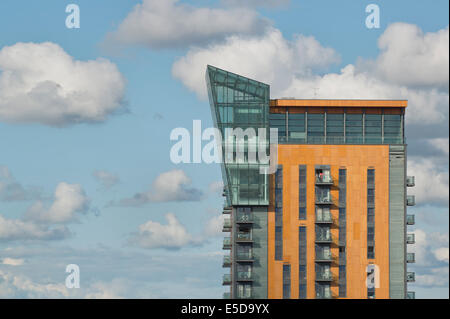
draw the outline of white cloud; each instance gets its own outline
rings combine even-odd
[[[447,247],[442,247],[440,248],[433,251],[435,252],[433,252],[437,260],[442,261],[449,263],[449,248]]]
[[[203,195],[201,191],[195,188],[189,187],[191,183],[191,179],[187,176],[183,170],[177,169],[168,171],[161,174],[153,181],[151,189],[147,192],[135,194],[132,198],[127,198],[120,201],[120,204],[125,205],[141,205],[150,202],[159,202],[182,201],[197,201],[201,199]]]
[[[213,217],[206,222],[204,230],[204,234],[206,235],[206,238],[212,237],[219,236],[222,234],[224,220],[225,218],[223,214]]]
[[[438,267],[440,268],[435,268],[431,269],[429,273],[422,275],[416,275],[416,283],[418,286],[425,287],[443,287],[448,286],[449,280],[449,271],[448,267]]]
[[[57,185],[54,196],[54,201],[49,209],[45,209],[43,202],[41,201],[36,202],[27,212],[26,217],[35,221],[49,223],[65,223],[73,221],[77,219],[77,213],[84,213],[88,210],[89,204],[89,200],[86,196],[81,186],[77,184],[70,184],[62,182]]]
[[[107,46],[117,43],[128,45],[140,45],[152,48],[172,48],[203,44],[211,41],[220,40],[231,34],[261,34],[270,23],[267,19],[263,18],[255,11],[246,8],[236,7],[226,9],[220,8],[209,8],[195,7],[181,3],[177,0],[144,0],[141,4],[137,4],[119,26],[117,31],[108,35],[106,41]]]
[[[169,212],[166,216],[167,224],[162,224],[152,221],[151,220],[139,226],[139,231],[131,238],[131,242],[141,247],[150,249],[154,248],[177,249],[187,245],[195,243],[195,241],[191,235],[187,231],[185,227],[180,223],[175,215]]]
[[[416,204],[423,205],[423,204],[448,205],[449,199],[449,175],[448,168],[445,170],[435,163],[434,158],[411,158],[408,162],[408,175],[415,176],[415,187],[408,189],[408,193],[416,196]]]
[[[63,239],[69,236],[70,234],[69,230],[63,226],[50,227],[42,225],[37,224],[29,221],[25,221],[18,219],[7,219],[0,215],[0,241],[27,240],[54,240]]]
[[[107,188],[107,189],[112,187],[118,183],[119,182],[119,178],[117,175],[107,171],[103,170],[95,170],[93,173],[94,178],[99,182],[101,183],[102,187]]]
[[[449,139],[448,137],[446,138],[440,138],[430,139],[429,142],[434,148],[442,152],[446,155],[448,156],[449,154]]]
[[[7,258],[3,258],[2,263],[3,265],[16,266],[20,266],[24,264],[24,260],[22,259],[11,258],[5,257]]]
[[[289,86],[295,76],[308,74],[315,69],[322,69],[340,60],[334,49],[322,47],[313,37],[298,35],[291,41],[285,39],[279,30],[271,28],[267,33],[259,37],[231,36],[223,43],[213,44],[206,48],[193,48],[183,57],[179,59],[173,64],[172,73],[174,77],[178,79],[187,87],[198,95],[201,99],[206,99],[206,89],[204,77],[207,64],[215,66],[271,85],[271,89],[277,92]]]
[[[65,52],[59,45],[49,42],[44,43],[18,43],[14,45],[3,47],[0,51],[0,121],[27,123],[38,123],[53,126],[65,126],[83,122],[101,122],[120,108],[124,97],[125,80],[114,64],[105,59],[82,61],[76,60]]]
[[[418,26],[404,23],[394,23],[388,27],[379,39],[378,44],[381,52],[376,61],[374,66],[375,70],[381,78],[385,79],[392,83],[409,86],[437,86],[448,90],[449,76],[449,26],[436,32],[431,32],[424,34]]]

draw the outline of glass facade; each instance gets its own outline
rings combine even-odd
[[[402,114],[381,114],[349,113],[346,110],[341,113],[330,113],[326,112],[318,114],[306,112],[302,113],[291,113],[287,111],[283,113],[270,113],[269,118],[270,127],[278,128],[279,132],[279,143],[284,144],[404,144],[403,131],[403,122],[404,118]]]
[[[219,129],[222,135],[222,153],[224,157],[222,165],[222,174],[228,194],[227,199],[228,205],[269,205],[268,186],[268,176],[260,173],[261,169],[268,168],[268,164],[261,164],[257,162],[250,162],[246,155],[249,149],[254,149],[257,153],[259,147],[264,147],[265,154],[269,154],[268,132],[269,122],[269,86],[260,82],[249,79],[208,65],[206,75],[206,79],[211,110],[215,126]],[[260,129],[265,129],[266,134],[264,140],[259,140],[260,135],[250,139],[245,135],[246,129],[253,129],[257,135]],[[238,158],[235,139],[244,143],[244,158]],[[243,129],[244,135],[227,137],[227,129],[239,129]],[[230,156],[226,156],[225,149],[234,150]]]

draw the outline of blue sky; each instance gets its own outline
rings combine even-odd
[[[0,297],[95,297],[190,298],[221,297],[221,255],[220,210],[223,202],[218,185],[221,179],[219,166],[215,164],[173,164],[170,160],[170,132],[177,127],[191,128],[193,119],[200,119],[204,128],[212,126],[209,104],[205,98],[204,65],[212,64],[271,84],[273,96],[313,97],[313,88],[319,87],[318,98],[406,98],[410,101],[407,126],[410,159],[408,173],[416,176],[416,193],[418,205],[408,211],[416,214],[417,262],[412,268],[417,272],[417,283],[410,286],[419,298],[448,298],[448,1],[376,1],[380,8],[381,24],[379,30],[365,27],[367,1],[290,1],[252,0],[246,8],[236,7],[234,0],[210,1],[145,1],[147,5],[134,9],[142,0],[42,1],[4,0],[0,5],[0,280]],[[82,273],[81,288],[75,292],[64,288],[65,266],[70,263],[79,264]],[[79,4],[81,12],[81,29],[67,29],[65,7],[71,3]],[[171,186],[159,183],[161,175],[171,178]],[[140,196],[142,202],[129,204],[135,193]],[[138,229],[154,231],[151,238]],[[83,90],[88,92],[80,97],[73,93]],[[15,284],[14,278],[21,278],[22,285]],[[171,230],[176,240],[166,237]],[[48,100],[57,107],[48,108]],[[64,72],[50,72],[54,67]]]

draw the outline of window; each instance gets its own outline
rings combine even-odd
[[[375,171],[372,167],[367,170],[367,258],[371,259],[375,258],[375,251],[374,247],[375,243]]]
[[[283,299],[290,299],[291,293],[290,294],[291,286],[291,268],[289,264],[284,264],[283,267]]]
[[[307,217],[306,211],[307,203],[307,192],[306,185],[307,181],[306,172],[306,165],[300,165],[299,168],[299,219],[304,221]]]
[[[397,115],[384,114],[384,143],[387,144],[400,144],[403,142],[402,135],[402,115],[399,114]]]
[[[283,200],[282,195],[282,188],[283,172],[282,167],[280,164],[277,171],[275,175],[275,234],[275,260],[282,260],[283,251],[282,228],[283,213],[282,200]]]
[[[306,290],[307,292],[307,283],[306,279],[307,271],[306,265],[307,263],[307,235],[305,226],[300,226],[299,229],[299,299],[306,299],[307,295]]]
[[[365,143],[368,144],[382,144],[382,115],[380,114],[365,114]]]
[[[353,144],[363,144],[363,114],[346,114],[346,143]]]
[[[289,142],[298,143],[304,143],[306,142],[305,119],[305,114],[303,113],[289,113],[288,116],[288,123],[289,139],[288,137]]]
[[[308,114],[308,143],[315,144],[324,144],[325,126],[324,120],[325,116],[324,114]]]
[[[344,114],[331,114],[327,113],[326,128],[327,143],[330,144],[343,144],[344,142]]]
[[[279,143],[286,142],[286,113],[270,113],[269,116],[269,124],[271,128],[277,128],[278,130],[278,139]]]

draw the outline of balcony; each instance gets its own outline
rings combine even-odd
[[[406,256],[406,262],[409,263],[415,263],[415,253],[407,253]]]
[[[250,252],[242,253],[238,252],[236,255],[236,261],[239,262],[253,262],[253,254]]]
[[[316,196],[316,200],[315,201],[316,205],[332,205],[333,203],[333,197],[329,194],[325,196]]]
[[[253,218],[252,214],[244,213],[237,213],[236,216],[236,223],[241,224],[249,224],[253,223]]]
[[[406,276],[407,282],[415,282],[415,272],[407,272],[407,275]]]
[[[333,295],[330,290],[329,292],[320,293],[316,293],[316,299],[332,299],[333,297]]]
[[[252,242],[252,237],[250,232],[238,232],[236,236],[236,242]]]
[[[414,225],[415,223],[415,215],[407,214],[406,219],[406,224],[409,225]]]
[[[316,185],[333,185],[333,181],[331,175],[317,174],[316,172],[316,177],[315,181]]]
[[[413,176],[407,176],[406,181],[406,186],[409,187],[414,187],[415,185],[415,177]]]
[[[232,211],[232,207],[231,206],[228,206],[224,207],[222,212],[223,214],[227,214],[227,215],[231,214]]]
[[[231,274],[224,274],[223,277],[222,285],[231,285]]]
[[[413,195],[407,195],[406,202],[407,206],[415,206],[415,196]]]
[[[316,243],[332,243],[333,239],[331,233],[323,234],[319,233],[316,233]]]
[[[406,299],[415,299],[415,292],[411,291],[408,291],[406,297]]]
[[[221,231],[226,232],[230,232],[232,227],[232,223],[230,218],[225,218],[223,224],[223,230]]]
[[[327,212],[321,211],[323,212],[317,212],[316,210],[316,218],[315,223],[327,224],[331,224],[333,223],[333,219],[330,211],[325,211]]]
[[[226,250],[231,249],[232,244],[231,239],[230,237],[225,237],[223,241],[223,249]]]
[[[227,292],[223,293],[223,299],[231,299],[231,295],[230,292]]]
[[[222,265],[224,268],[232,266],[231,265],[231,257],[226,255],[224,256],[223,257],[223,263]]]
[[[415,234],[413,233],[409,233],[407,234],[406,243],[409,244],[415,244]]]
[[[236,276],[236,280],[239,281],[253,281],[253,278],[252,273],[248,272],[237,272]]]
[[[335,258],[331,253],[332,252],[318,252],[320,253],[316,253],[316,257],[315,262],[332,262],[336,259]]]
[[[245,293],[245,292],[243,293],[238,293],[236,297],[236,299],[252,299],[253,297],[252,298],[252,293],[250,292]]]
[[[334,279],[334,277],[332,273],[330,272],[324,272],[320,273],[316,273],[316,281],[325,281],[323,282],[333,281]]]

